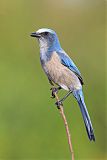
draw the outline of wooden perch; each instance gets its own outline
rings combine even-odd
[[[74,160],[74,154],[72,145],[71,141],[71,137],[68,125],[66,117],[64,113],[63,105],[61,103],[58,107],[59,111],[64,123],[66,131],[67,139],[68,139],[68,143],[71,155],[72,159],[73,160]],[[57,94],[57,91],[55,91],[55,88],[52,88],[52,95],[53,93],[56,99],[58,103],[59,102],[59,98]]]

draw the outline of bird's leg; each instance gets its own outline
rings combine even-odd
[[[57,106],[58,108],[61,104],[62,106],[62,103],[72,92],[73,91],[69,91],[63,98],[55,103]]]
[[[52,86],[54,86],[53,82],[48,78],[49,82]]]
[[[49,90],[52,90],[51,96],[52,94],[51,98],[55,98],[55,93],[56,93],[61,89],[60,85],[58,88],[53,87]]]

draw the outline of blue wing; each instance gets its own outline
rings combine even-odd
[[[74,63],[67,54],[63,51],[64,52],[61,51],[59,52],[57,52],[61,60],[61,63],[75,73],[78,77],[81,83],[82,84],[83,84],[83,80],[80,72]]]

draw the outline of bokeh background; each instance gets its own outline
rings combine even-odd
[[[39,58],[39,47],[37,42],[30,35],[30,33],[39,29],[40,28],[45,27],[54,29],[58,34],[61,44],[64,49],[72,58],[80,70],[83,76],[85,84],[83,88],[84,90],[86,104],[92,120],[97,142],[90,142],[87,136],[79,108],[73,96],[69,97],[64,103],[64,109],[69,124],[72,141],[76,159],[81,160],[101,160],[106,159],[107,152],[106,151],[106,139],[107,135],[106,130],[106,118],[105,95],[105,0],[58,0],[41,0],[43,1],[35,0],[0,0],[0,160],[59,160],[66,160],[70,159],[70,155],[64,125],[59,113],[54,104],[55,100],[50,99],[50,86],[41,68]],[[60,96],[62,97],[65,92],[61,91]]]

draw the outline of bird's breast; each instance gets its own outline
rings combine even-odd
[[[79,80],[77,76],[69,69],[62,64],[61,63],[60,58],[56,52],[53,52],[50,59],[49,60],[45,62],[41,62],[42,64],[42,66],[49,79],[53,81],[55,83],[59,85],[66,90],[70,90],[68,89],[73,88],[77,87],[75,88],[81,87],[80,81]]]

